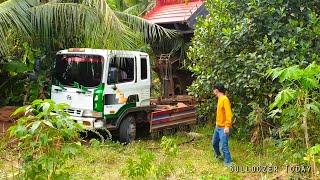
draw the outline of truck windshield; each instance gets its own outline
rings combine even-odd
[[[73,54],[71,55],[57,55],[56,58],[53,76],[56,80],[62,84],[62,85],[71,86],[76,82],[86,87],[93,87],[97,86],[101,83],[103,63],[103,57],[96,55],[77,55]]]

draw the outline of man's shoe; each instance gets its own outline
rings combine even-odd
[[[228,168],[231,168],[233,165],[233,163],[231,162],[227,163],[224,163],[224,166]]]
[[[215,159],[218,160],[223,160],[224,159],[223,156],[219,155],[220,156],[215,155]]]

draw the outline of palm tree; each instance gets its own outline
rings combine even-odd
[[[124,0],[125,2],[128,6],[128,8],[124,10],[124,12],[135,15],[139,16],[143,15],[148,11],[152,9],[156,4],[156,0]]]
[[[149,10],[153,8],[156,4],[156,0],[107,0],[108,5],[114,10],[121,11],[130,14],[138,16],[142,16],[143,15]]]
[[[128,13],[110,9],[106,0],[83,0],[79,1],[57,0],[52,0],[48,2],[41,2],[37,0],[9,0],[0,4],[0,38],[4,40],[8,32],[13,31],[23,35],[22,37],[29,39],[32,38],[32,42],[42,46],[47,45],[48,49],[58,45],[59,48],[68,47],[87,47],[98,48],[121,49],[131,49],[139,47],[143,42],[156,41],[160,41],[164,38],[170,38],[176,35],[175,31],[169,30],[148,22],[141,18]],[[5,53],[8,49],[5,41],[0,41],[0,54]]]
[[[0,7],[0,40],[1,38],[0,45],[0,55],[9,50],[6,40],[7,35],[12,31],[23,34],[26,38],[30,37],[30,36],[32,29],[29,17],[30,17],[31,13],[29,12],[30,8],[34,6],[34,1],[30,0],[13,0],[5,1],[1,0]]]

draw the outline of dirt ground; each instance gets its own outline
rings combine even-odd
[[[5,106],[0,108],[0,136],[4,134],[9,127],[14,124],[15,121],[14,118],[10,117],[12,113],[16,110],[17,107],[13,106]]]

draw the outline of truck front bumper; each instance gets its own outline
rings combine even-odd
[[[73,116],[73,119],[78,123],[83,125],[85,129],[89,129],[91,130],[96,129],[103,128],[105,127],[105,123],[103,119],[99,119],[91,117],[77,117]]]

